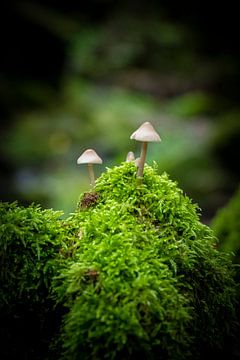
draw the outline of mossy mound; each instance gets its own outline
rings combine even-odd
[[[214,219],[212,223],[212,226],[216,234],[219,239],[219,248],[224,251],[231,252],[232,254],[232,260],[236,263],[240,263],[240,220],[239,222],[240,216],[240,187],[230,201],[223,209],[219,210]]]
[[[26,208],[19,206],[16,202],[11,204],[0,202],[0,330],[1,344],[0,351],[0,359],[45,359],[48,351],[48,343],[61,320],[57,318],[62,312],[57,309],[54,302],[50,297],[52,278],[72,255],[74,246],[71,240],[71,230],[59,218],[63,212],[42,209],[37,205],[32,205]]]
[[[96,200],[86,203],[86,193],[80,200],[79,210],[67,220],[69,227],[75,230],[78,237],[78,248],[75,259],[70,267],[65,267],[54,281],[55,297],[59,303],[64,303],[68,311],[64,318],[60,339],[64,359],[160,359],[171,359],[202,358],[208,355],[215,355],[219,352],[229,351],[227,344],[235,330],[236,286],[233,279],[233,270],[227,255],[219,253],[216,249],[216,239],[210,229],[199,221],[198,209],[167,175],[157,175],[156,169],[146,166],[142,184],[136,177],[136,169],[133,163],[125,163],[120,166],[110,169],[99,178],[94,189],[98,196],[89,196]]]
[[[234,355],[229,349],[237,327],[236,318],[237,287],[234,281],[234,272],[228,255],[216,250],[216,239],[210,229],[199,221],[198,209],[166,175],[157,175],[157,169],[146,166],[142,184],[136,177],[136,169],[133,163],[125,163],[120,166],[109,169],[97,181],[94,190],[81,196],[78,208],[67,220],[60,220],[61,213],[43,209],[34,205],[24,208],[15,204],[0,204],[0,262],[1,266],[0,281],[0,303],[1,339],[5,345],[1,348],[0,357],[6,359],[20,358],[29,359],[65,359],[69,360],[84,359],[196,359],[225,353],[228,357]]]
[[[1,223],[0,228],[1,250],[0,258],[1,270],[1,283],[0,292],[1,306],[5,303],[8,307],[12,302],[12,298],[25,300],[38,301],[41,297],[43,300],[46,289],[48,289],[51,278],[54,273],[53,268],[56,264],[53,263],[57,252],[65,245],[66,247],[66,240],[64,243],[62,222],[58,218],[63,214],[60,212],[55,212],[51,210],[43,210],[37,205],[32,205],[27,208],[19,206],[15,203],[10,204],[0,203],[0,213]]]

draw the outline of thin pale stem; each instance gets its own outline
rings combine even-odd
[[[95,178],[94,173],[93,166],[92,164],[88,164],[88,170],[90,181],[90,185],[93,186],[95,185]]]
[[[145,161],[146,158],[147,148],[148,143],[146,142],[142,142],[141,153],[140,158],[138,163],[138,167],[137,176],[138,177],[142,178],[143,177],[143,173]]]

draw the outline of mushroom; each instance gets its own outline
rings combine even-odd
[[[87,164],[88,166],[88,170],[90,181],[90,185],[93,186],[95,185],[95,179],[93,167],[93,164],[102,164],[102,160],[93,149],[86,149],[77,160],[77,164]]]
[[[131,151],[129,151],[126,158],[126,162],[131,162],[135,160],[135,157],[133,152]]]
[[[138,168],[137,175],[137,177],[143,177],[144,164],[145,162],[148,142],[157,142],[161,141],[160,137],[153,127],[150,122],[145,122],[131,135],[130,139],[132,139],[143,142],[142,143],[142,145],[140,158],[137,164]]]
[[[139,157],[135,159],[135,166],[138,167],[139,165],[140,157]]]

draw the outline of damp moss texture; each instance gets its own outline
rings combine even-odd
[[[56,317],[61,316],[61,311],[56,311],[56,304],[50,297],[52,278],[58,273],[69,256],[72,248],[71,243],[71,236],[67,226],[59,219],[63,212],[50,210],[44,210],[38,205],[33,205],[26,207],[19,206],[16,202],[11,204],[7,203],[0,203],[0,334],[1,340],[0,359],[46,359],[50,340],[57,329],[59,321]]]
[[[40,274],[45,288],[44,296],[39,290],[37,276],[31,279],[31,270],[24,265],[31,252],[23,241],[18,242],[18,247],[26,249],[27,255],[19,266],[29,275],[31,284],[36,283],[31,292],[27,290],[28,277],[24,275],[15,285],[20,284],[23,288],[17,296],[23,291],[30,295],[28,300],[49,301],[54,305],[44,315],[45,321],[54,312],[57,319],[52,331],[47,340],[49,352],[43,357],[69,360],[86,359],[200,359],[209,355],[228,354],[234,346],[234,334],[237,328],[236,306],[237,302],[237,286],[234,280],[234,270],[227,254],[219,252],[216,248],[216,239],[211,229],[200,222],[198,208],[178,187],[166,174],[159,175],[156,167],[145,166],[143,182],[136,178],[136,169],[133,163],[126,163],[106,170],[96,182],[94,191],[81,195],[77,211],[64,221],[54,218],[57,214],[52,212],[53,219],[41,218],[46,227],[41,229],[43,237],[39,236],[40,228],[31,228],[25,231],[36,234],[32,237],[36,266],[32,264],[33,271]],[[2,254],[13,247],[14,242],[7,241]],[[15,280],[4,288],[5,294],[9,294]],[[40,240],[47,243],[46,251],[37,245]],[[8,276],[12,277],[13,265],[10,260]],[[2,236],[7,238],[6,229],[1,227]],[[51,270],[47,272],[47,279],[44,280],[46,268]],[[11,234],[17,234],[18,225]]]

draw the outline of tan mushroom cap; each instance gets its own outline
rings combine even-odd
[[[86,149],[77,160],[77,164],[102,164],[102,160],[93,149]]]
[[[143,142],[158,142],[162,140],[150,122],[145,122],[131,135],[130,139],[132,139]]]

